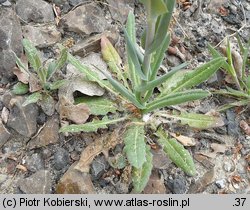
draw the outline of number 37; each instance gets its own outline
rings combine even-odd
[[[246,200],[246,198],[235,198],[235,204],[232,206],[244,206],[244,204]]]

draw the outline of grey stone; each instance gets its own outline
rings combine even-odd
[[[0,2],[1,4],[5,2],[7,0],[0,0]]]
[[[60,148],[55,152],[54,157],[54,166],[56,170],[60,170],[64,168],[69,164],[70,160],[69,152],[66,150],[62,148]]]
[[[109,9],[111,13],[113,19],[118,21],[122,23],[126,23],[125,22],[130,11],[134,12],[133,11],[134,4],[134,0],[118,0],[120,1],[114,0],[107,0],[108,4],[110,5]]]
[[[0,120],[0,148],[7,142],[11,135],[8,130],[7,130],[3,124],[1,118]]]
[[[57,30],[55,25],[36,26],[27,25],[22,27],[23,31],[23,36],[28,39],[32,42],[34,46],[41,48],[43,48],[51,46],[60,41],[61,37],[61,33]]]
[[[26,137],[30,137],[36,132],[37,128],[37,124],[36,119],[38,115],[38,108],[36,104],[30,104],[26,106],[22,106],[22,105],[24,101],[24,97],[19,96],[12,99],[11,99],[10,103],[12,106],[7,124],[7,125],[15,130],[20,134]]]
[[[91,171],[92,177],[96,180],[100,178],[101,178],[101,177],[109,167],[109,165],[104,156],[98,156],[97,159],[96,157],[92,163],[91,167]]]
[[[65,30],[85,35],[87,34],[88,35],[92,33],[100,33],[104,31],[108,28],[108,25],[106,20],[104,17],[104,13],[102,9],[97,5],[93,3],[85,5],[83,5],[78,7],[72,11],[71,11],[62,18],[62,25]]]
[[[235,112],[232,110],[227,110],[226,112],[226,116],[228,121],[227,126],[228,135],[230,135],[234,137],[238,138],[240,133],[239,123],[236,117],[237,117]]]
[[[56,144],[59,138],[58,132],[59,134],[59,123],[58,116],[54,116],[50,118],[49,118],[44,127],[35,139],[32,139],[29,143],[29,147],[32,148],[37,148],[46,146],[50,144]]]
[[[42,0],[35,0],[37,1],[31,0],[19,0],[16,5],[16,11],[18,15],[23,20],[26,22],[44,23],[54,21],[54,15],[52,7],[50,4]]]
[[[167,184],[170,190],[175,194],[182,194],[186,192],[186,184],[184,179],[177,178],[173,180],[168,180]]]
[[[19,187],[21,191],[27,194],[47,194],[51,193],[52,184],[50,172],[47,170],[41,170],[28,177],[29,178],[20,179],[18,183],[18,187]]]
[[[12,9],[6,8],[1,8],[0,11],[0,68],[0,77],[8,78],[12,76],[13,75],[12,70],[14,66],[15,68],[15,59],[14,52],[17,56],[21,56],[23,50],[21,40],[22,42],[22,34],[20,22],[15,14]]]
[[[72,6],[75,6],[88,1],[89,0],[69,0],[69,4]]]
[[[45,165],[45,162],[43,158],[42,154],[38,153],[35,153],[33,154],[29,157],[27,157],[26,162],[26,166],[29,171],[34,172],[44,169]]]

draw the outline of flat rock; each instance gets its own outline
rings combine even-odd
[[[89,0],[69,0],[69,4],[72,6],[76,6],[80,4],[88,1]]]
[[[54,155],[54,166],[56,170],[60,170],[67,166],[68,163],[69,165],[70,159],[69,152],[63,148],[58,148]]]
[[[77,56],[77,57],[81,64],[82,64],[89,67],[90,69],[91,70],[97,74],[98,74],[99,78],[102,79],[106,79],[106,76],[100,72],[100,71],[93,67],[95,66],[99,68],[107,74],[111,76],[110,72],[108,70],[107,64],[103,61],[100,54],[98,53],[92,53],[87,56],[83,58]],[[72,64],[68,64],[67,67],[67,76],[69,77],[76,76],[80,74],[82,74],[84,77],[85,75],[75,68]]]
[[[12,70],[14,66],[15,68],[15,59],[14,54],[15,52],[17,56],[21,56],[23,48],[21,43],[22,39],[22,35],[21,26],[19,21],[13,10],[9,8],[1,8],[0,11],[0,67],[1,65],[0,72],[0,77],[3,77],[8,78],[13,75]]]
[[[18,183],[18,187],[19,187],[21,191],[27,194],[47,194],[51,193],[52,183],[50,172],[47,170],[40,170],[29,177],[24,179],[20,179]]]
[[[50,144],[54,144],[58,142],[59,136],[58,134],[59,130],[59,121],[57,116],[52,116],[54,117],[49,118],[45,125],[41,131],[37,136],[36,138],[32,139],[29,143],[30,148],[37,148],[46,146]]]
[[[95,190],[89,174],[85,173],[83,173],[75,169],[74,168],[76,164],[77,163],[73,164],[63,176],[58,183],[56,187],[56,193],[59,194],[91,194],[95,193]]]
[[[107,0],[107,1],[109,5],[109,9],[111,13],[113,19],[118,21],[122,23],[123,25],[127,19],[127,17],[130,11],[134,12],[133,11],[134,4],[134,0],[122,0],[116,1],[118,0]]]
[[[2,122],[1,117],[0,119],[0,148],[7,142],[11,135],[7,129],[5,127]]]
[[[7,125],[15,130],[20,134],[26,137],[30,137],[36,132],[37,128],[37,124],[36,119],[38,115],[38,108],[36,104],[30,104],[26,106],[22,106],[23,103],[25,99],[24,97],[18,96],[19,97],[12,98],[10,102],[10,103],[12,107],[10,110],[9,118],[7,124]]]
[[[108,24],[106,19],[104,17],[104,13],[102,9],[98,7],[95,3],[92,3],[84,5],[78,7],[72,11],[71,11],[63,17],[61,23],[64,29],[66,30],[85,35],[88,35],[92,33],[100,33],[104,31],[108,28]]]
[[[26,166],[29,171],[34,172],[41,170],[45,168],[45,161],[41,153],[36,153],[32,154],[33,155],[27,157],[25,161],[26,162]]]
[[[41,0],[18,0],[17,4],[16,5],[16,12],[19,17],[26,22],[45,23],[54,21],[54,13],[51,5],[45,1]]]
[[[34,46],[41,48],[43,48],[51,46],[60,41],[61,37],[61,34],[57,29],[55,25],[36,26],[27,25],[22,27],[23,32],[23,36],[28,39],[32,42]]]

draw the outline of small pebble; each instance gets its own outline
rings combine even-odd
[[[60,148],[55,152],[54,159],[54,166],[56,170],[60,170],[67,166],[69,164],[70,160],[69,154],[68,151],[64,150],[66,149]]]
[[[215,183],[218,188],[220,189],[224,189],[226,185],[224,184],[226,184],[226,180],[224,179],[220,179],[222,180],[217,180]]]

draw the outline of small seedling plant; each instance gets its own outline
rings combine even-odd
[[[250,46],[250,38],[247,44],[242,41],[238,33],[236,37],[240,53],[239,54],[236,50],[232,50],[231,43],[228,37],[226,47],[220,47],[220,51],[215,49],[209,44],[209,50],[213,57],[214,58],[220,58],[225,57],[228,59],[223,62],[222,68],[226,71],[226,74],[230,75],[232,79],[235,86],[232,88],[227,86],[226,89],[222,90],[215,91],[215,93],[225,95],[232,97],[236,99],[236,101],[229,104],[223,105],[218,109],[222,111],[229,108],[237,106],[244,106],[250,104],[250,76],[249,72],[250,66],[249,52]]]
[[[161,109],[167,107],[205,98],[210,95],[209,91],[200,89],[192,89],[192,88],[205,81],[219,69],[224,61],[222,57],[216,58],[192,71],[185,73],[181,71],[187,64],[185,63],[173,68],[169,72],[162,74],[160,70],[165,54],[165,52],[169,45],[171,38],[169,31],[169,27],[175,4],[175,0],[141,0],[146,9],[147,19],[146,27],[141,40],[141,46],[137,45],[136,35],[135,18],[133,13],[129,13],[124,33],[126,44],[126,68],[121,67],[122,60],[117,52],[105,36],[101,41],[102,54],[103,58],[107,63],[111,72],[112,76],[99,69],[105,75],[108,80],[101,80],[96,72],[83,65],[73,56],[69,52],[67,60],[86,76],[88,80],[96,82],[102,87],[105,88],[124,102],[124,117],[111,119],[106,116],[99,120],[95,120],[81,125],[69,125],[61,128],[61,132],[95,132],[99,128],[106,128],[110,124],[116,124],[117,122],[126,121],[126,130],[122,136],[124,144],[124,152],[128,161],[132,168],[132,179],[134,192],[141,192],[147,184],[153,167],[152,162],[153,158],[150,147],[147,143],[146,133],[149,128],[153,128],[154,138],[156,138],[168,157],[188,175],[194,176],[196,172],[193,160],[189,152],[179,143],[174,138],[169,138],[168,133],[161,125],[156,125],[154,117],[163,115]],[[204,116],[200,114],[186,113],[182,113],[176,117],[186,124],[193,125],[194,127],[205,128],[214,123],[214,119],[209,116]],[[126,104],[133,105],[135,115],[130,113],[127,108]],[[172,82],[173,75],[182,72],[176,82]],[[161,90],[160,93],[156,93],[156,89]],[[91,106],[95,107],[92,102]]]
[[[58,60],[54,60],[50,62],[47,66],[43,65],[39,55],[38,51],[29,40],[23,38],[23,45],[28,62],[29,65],[27,67],[16,55],[16,63],[20,72],[18,73],[20,82],[13,86],[12,92],[17,95],[21,95],[29,93],[29,95],[23,104],[23,106],[33,103],[50,104],[54,104],[54,101],[51,95],[53,91],[58,89],[67,82],[64,80],[58,80],[52,81],[53,75],[64,66],[67,60],[67,50],[66,48],[61,51],[61,54]]]

